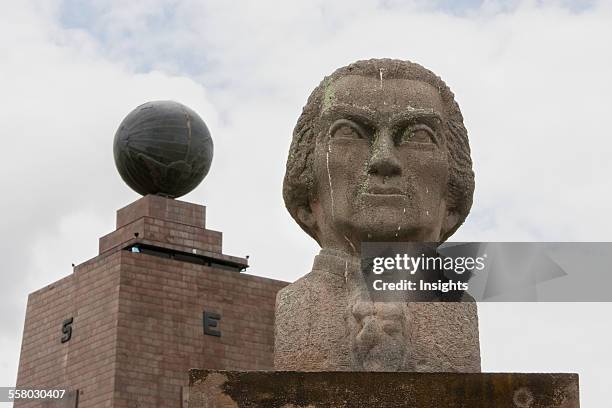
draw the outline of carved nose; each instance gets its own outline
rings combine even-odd
[[[386,132],[381,132],[376,139],[373,145],[372,154],[368,170],[369,174],[384,177],[399,175],[401,174],[401,168],[399,160],[396,155],[395,146],[391,135]]]

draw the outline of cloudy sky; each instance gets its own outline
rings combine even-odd
[[[208,227],[224,232],[224,253],[251,256],[249,273],[291,281],[308,271],[316,246],[291,220],[281,200],[281,185],[292,128],[309,93],[328,72],[355,60],[374,57],[409,59],[428,67],[444,78],[457,95],[471,139],[477,187],[472,213],[454,239],[469,241],[610,241],[612,197],[612,141],[607,120],[612,104],[612,4],[607,1],[419,1],[194,1],[187,0],[75,1],[16,1],[4,3],[0,17],[0,133],[3,158],[0,164],[0,244],[4,293],[0,300],[0,387],[15,383],[27,294],[72,272],[70,265],[96,256],[98,238],[114,229],[115,210],[139,198],[119,178],[112,159],[112,140],[118,124],[129,111],[146,100],[175,99],[198,111],[210,128],[216,148],[212,169],[202,185],[183,199],[207,205]],[[484,371],[577,372],[581,375],[582,406],[597,408],[609,405],[609,367],[612,363],[612,304],[480,304],[483,367]]]

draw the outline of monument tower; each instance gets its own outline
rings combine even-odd
[[[277,293],[287,283],[242,273],[248,266],[248,259],[224,254],[222,250],[222,232],[206,229],[206,210],[204,206],[174,199],[192,191],[208,173],[213,155],[212,139],[204,122],[194,111],[177,102],[161,101],[140,105],[124,119],[115,136],[114,155],[119,173],[126,183],[144,197],[117,211],[116,230],[99,239],[99,255],[75,267],[70,275],[30,294],[28,300],[16,388],[68,389],[67,397],[60,401],[23,401],[15,403],[15,407],[182,407],[181,389],[188,384],[188,369],[195,367],[217,369],[260,370],[273,369],[273,333],[275,298]]]

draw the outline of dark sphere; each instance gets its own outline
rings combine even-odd
[[[139,106],[126,116],[115,135],[113,149],[116,166],[123,180],[135,191],[142,195],[155,194],[175,198],[187,194],[200,184],[210,169],[213,155],[213,142],[207,126],[197,113],[182,104],[172,101],[152,101]]]

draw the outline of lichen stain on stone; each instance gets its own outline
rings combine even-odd
[[[323,105],[323,109],[322,110],[324,111],[328,109],[332,106],[334,97],[335,97],[335,90],[333,84],[332,84],[327,81],[326,81],[324,89]]]
[[[484,374],[450,373],[423,374],[403,372],[396,373],[330,372],[209,372],[197,370],[198,381],[191,381],[189,407],[208,407],[249,408],[254,407],[289,408],[342,407],[398,407],[402,406],[419,407],[456,408],[460,407],[483,408],[497,407],[520,408],[578,408],[578,376],[574,374]],[[202,393],[208,393],[208,399],[202,398]]]
[[[197,393],[197,394],[190,391],[190,395],[198,395],[197,401],[190,401],[190,406],[195,406],[223,408],[239,408],[239,405],[228,395],[224,392],[224,387],[228,380],[226,375],[216,372],[211,372],[206,374],[203,378],[194,382],[192,386]],[[200,404],[202,405],[196,405],[196,403]]]
[[[357,251],[356,248],[349,238],[345,235],[344,234],[344,239],[347,241],[350,246],[352,250],[353,255],[357,255]]]
[[[334,195],[331,175],[329,167],[329,156],[331,152],[331,135],[329,135],[328,142],[328,146],[326,154],[326,169],[328,177],[328,180],[330,192],[331,210],[331,215],[333,221],[335,217],[334,204]]]

